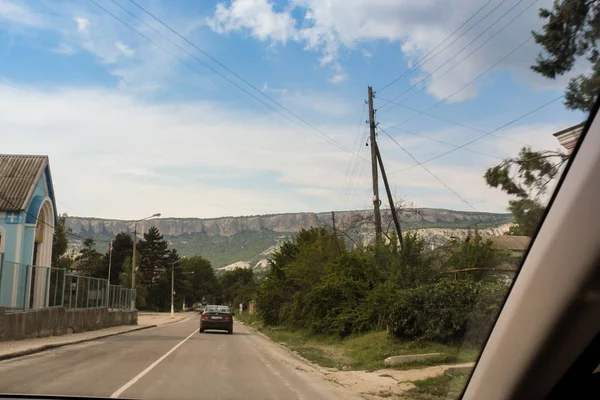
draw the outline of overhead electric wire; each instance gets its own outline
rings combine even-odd
[[[275,112],[291,121],[293,121],[290,117],[265,102],[227,77],[216,70],[175,42],[164,35],[115,1],[110,0],[116,5],[133,17],[180,49],[210,70],[218,75],[254,99]],[[195,68],[192,67],[186,62],[167,50],[123,20],[94,0],[88,0],[102,10],[125,26],[132,30],[158,48],[162,50],[194,71],[206,76]],[[325,138],[327,142],[346,152],[352,153],[352,151],[345,146],[329,136],[305,120],[281,105],[280,106],[307,126],[311,128]],[[254,87],[260,93],[270,98],[261,91]],[[211,79],[214,83],[218,85],[215,81]],[[367,163],[369,161],[363,158]]]
[[[22,209],[7,198],[4,195],[0,194],[0,199],[1,199],[20,212],[22,212],[32,217],[37,221],[53,229],[56,227],[50,224],[45,221],[40,219],[36,216],[26,210]],[[89,239],[88,237],[84,237],[65,230],[65,234],[84,240]],[[110,242],[103,240],[96,240],[94,241],[100,243],[105,242]]]
[[[444,43],[488,5],[493,0],[489,0],[485,4],[478,9],[472,16],[465,21],[441,42],[421,58],[406,71],[376,91],[381,92],[394,84],[401,79],[409,75],[421,66],[437,56],[447,49],[459,39],[485,19],[498,8],[508,0],[503,0],[482,18],[462,33],[456,38],[450,44],[430,58],[425,60],[432,53]]]
[[[339,197],[339,201],[342,202],[345,195],[348,190],[355,169],[354,165],[356,160],[353,153],[352,154],[348,163],[345,173],[344,185],[341,189]],[[355,139],[354,144],[352,149],[354,153],[362,148],[356,145],[360,146],[360,143],[362,135],[360,128],[363,122],[363,118],[366,107],[366,102],[364,102],[360,116]],[[357,152],[360,154],[360,151]]]
[[[167,29],[190,45],[217,64],[228,72],[233,75],[261,95],[288,113],[307,126],[326,138],[330,143],[343,150],[351,153],[352,151],[345,146],[329,136],[313,125],[270,96],[237,73],[229,68],[224,64],[174,29],[162,20],[150,12],[134,0],[128,0],[133,4],[149,16]],[[211,70],[219,75],[233,84],[230,80],[211,68]],[[112,2],[117,4],[115,0],[111,0]],[[119,5],[122,9],[126,10],[125,8]],[[366,159],[363,160],[370,162]]]
[[[437,102],[425,110],[425,112],[429,111],[441,104],[450,98],[456,95],[482,77],[492,70],[507,58],[513,54],[531,40],[533,36],[530,36],[515,48],[506,54],[489,67],[484,71],[468,82],[460,88],[454,92],[447,96],[441,99]],[[418,118],[421,114],[415,115],[403,121],[397,125],[402,125],[414,119]]]
[[[429,87],[434,83],[439,80],[448,73],[468,58],[476,51],[483,46],[486,42],[483,43],[483,44],[461,60],[456,64],[452,67],[445,71],[437,77],[431,81],[424,85],[415,92],[412,93],[402,101],[406,101],[413,97],[420,92],[424,91],[428,87]],[[501,59],[502,60],[511,55],[519,49],[533,38],[531,35],[527,40],[523,42],[518,46]],[[497,66],[499,62],[494,65],[494,67]],[[532,4],[528,7],[530,7],[534,4]],[[485,72],[487,72],[492,69],[490,69]]]
[[[382,123],[379,123],[379,125],[385,126],[385,127],[398,130],[402,132],[407,133],[411,135],[424,138],[433,141],[447,145],[453,147],[458,148],[459,146],[449,142],[428,136],[415,133],[407,130]],[[503,158],[490,154],[476,150],[464,147],[463,150],[478,154],[485,155],[485,156],[499,160],[503,160]]]
[[[405,171],[413,168],[421,164],[430,162],[445,156],[448,154],[452,153],[486,137],[528,116],[553,103],[559,100],[565,96],[561,95],[552,100],[504,124],[499,127],[476,138],[454,148],[420,163],[420,164],[415,164],[409,167],[389,173],[388,175],[390,175]]]
[[[467,205],[475,211],[479,212],[473,205],[443,181],[423,164],[420,162],[406,149],[392,136],[386,132],[383,128],[379,128],[380,132],[381,131],[393,141],[399,147],[408,155],[420,166],[433,177],[441,184],[458,198]]]
[[[349,202],[355,190],[364,171],[365,163],[360,163],[360,168],[359,166],[358,159],[355,159],[353,177],[350,184],[349,191],[347,196],[347,200],[344,206]],[[365,124],[363,131],[363,133],[361,137],[360,144],[365,143],[366,140],[369,134],[369,130],[367,125]],[[366,146],[361,146],[359,150],[359,154],[362,154],[363,150]],[[353,178],[356,177],[356,180]]]
[[[468,129],[476,132],[483,133],[487,133],[487,131],[468,125],[449,119],[432,114],[425,111],[419,110],[401,103],[397,103],[393,102],[395,104],[406,109],[429,117],[435,119]],[[496,137],[505,141],[511,142],[525,146],[536,147],[526,143],[503,137],[503,136],[492,134],[491,136]],[[410,133],[410,132],[396,126],[386,125],[390,128],[396,129]],[[393,101],[380,98],[378,98],[385,101],[392,102]]]
[[[497,19],[487,28],[456,53],[445,61],[440,65],[417,82],[410,85],[410,87],[392,99],[392,100],[380,107],[379,111],[388,111],[396,107],[393,105],[389,108],[382,110],[386,106],[394,102],[426,80],[460,54],[509,13],[525,0],[520,0]],[[463,62],[484,46],[522,15],[539,0],[533,0],[529,5],[522,10],[502,27],[488,38],[476,48],[458,62],[432,81],[424,85],[418,90],[413,95],[424,90]]]

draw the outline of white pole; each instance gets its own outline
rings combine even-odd
[[[174,275],[175,261],[172,265],[172,275],[171,294],[171,317],[174,317]]]
[[[108,281],[107,288],[107,308],[109,308],[110,304],[109,305],[110,293],[110,289],[111,271],[112,251],[112,246],[113,242],[111,240],[109,246],[109,259],[108,276],[107,283]]]

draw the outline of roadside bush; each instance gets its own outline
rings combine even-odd
[[[310,330],[316,333],[329,333],[338,335],[343,337],[359,330],[357,324],[360,313],[364,311],[360,304],[369,288],[366,283],[336,276],[330,274],[322,283],[307,295],[307,325]],[[371,328],[361,323],[361,330],[367,330]]]
[[[481,345],[491,329],[507,291],[506,285],[468,280],[454,281],[447,280],[433,284],[423,285],[416,288],[398,292],[391,302],[388,323],[390,334],[400,339],[436,341],[444,343],[461,342],[472,345]]]

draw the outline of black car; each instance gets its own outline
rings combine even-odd
[[[220,305],[207,305],[201,315],[199,332],[203,334],[205,330],[224,330],[231,334],[233,333],[233,315],[235,314],[230,311],[229,307]]]

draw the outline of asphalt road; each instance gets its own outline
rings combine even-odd
[[[320,372],[300,360],[281,347],[242,325],[235,324],[233,336],[223,333],[198,333],[199,317],[195,316],[185,321],[81,344],[67,346],[28,356],[0,362],[0,393],[50,394],[150,399],[343,399],[360,398],[337,384],[325,380]]]

